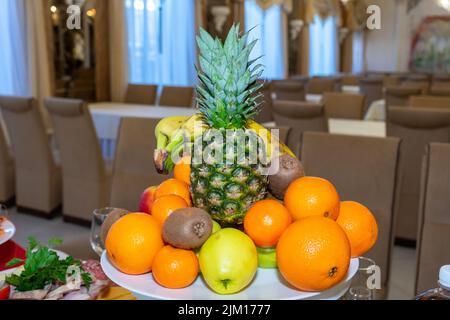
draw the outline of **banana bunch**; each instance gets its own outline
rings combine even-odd
[[[154,153],[154,161],[157,171],[162,174],[167,174],[172,171],[174,166],[173,159],[175,155],[179,155],[183,148],[192,144],[195,139],[203,134],[209,127],[203,122],[200,113],[192,116],[177,116],[164,118],[158,124],[155,130],[155,134],[157,141],[157,148]],[[273,138],[271,132],[260,124],[254,121],[249,121],[247,128],[253,130],[262,138],[266,146],[266,151],[269,156],[277,154],[288,154],[295,157],[292,151],[283,143]]]

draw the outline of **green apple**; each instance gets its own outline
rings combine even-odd
[[[212,234],[213,234],[219,231],[220,229],[221,231],[221,227],[219,223],[215,221],[213,221],[213,227]]]
[[[257,271],[258,265],[258,261],[257,250],[252,240],[244,233],[236,229],[231,228],[227,228],[218,231],[210,237],[202,247],[199,256],[199,265],[204,279],[211,289],[217,293],[223,295],[236,293],[248,286],[253,279]]]
[[[258,254],[258,263],[260,268],[267,269],[277,269],[276,250],[275,248],[259,248],[258,246],[257,250]]]

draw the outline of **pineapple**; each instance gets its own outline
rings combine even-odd
[[[246,213],[253,203],[265,198],[267,193],[268,177],[265,170],[268,166],[264,143],[255,131],[248,129],[249,122],[258,111],[258,99],[262,96],[258,91],[263,86],[255,81],[262,75],[263,66],[256,63],[258,59],[250,61],[249,56],[257,40],[247,44],[248,34],[239,35],[239,25],[233,25],[224,43],[218,39],[214,39],[202,29],[197,40],[200,51],[198,74],[197,100],[201,119],[208,128],[195,140],[193,150],[193,160],[191,166],[191,192],[194,205],[205,210],[211,214],[212,218],[221,224],[235,226],[241,224]]]

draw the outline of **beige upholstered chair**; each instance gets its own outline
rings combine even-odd
[[[443,109],[450,109],[450,97],[430,96],[412,96],[409,103],[411,107],[422,108]]]
[[[387,131],[387,135],[391,137],[397,137],[402,139],[400,158],[400,172],[398,185],[399,189],[397,221],[397,226],[396,235],[398,243],[401,243],[413,245],[417,238],[418,213],[419,205],[420,183],[420,175],[422,159],[425,152],[425,147],[431,142],[450,142],[450,111],[435,109],[405,108],[403,107],[392,107],[388,109]]]
[[[272,100],[279,100],[300,101],[305,101],[305,89],[304,85],[302,81],[286,80],[274,80],[271,85],[272,95]]]
[[[147,85],[129,84],[126,91],[125,100],[126,103],[135,104],[152,105],[156,105],[157,91],[157,85]]]
[[[383,289],[387,289],[389,276],[393,242],[395,185],[397,170],[399,139],[393,138],[378,138],[324,134],[307,132],[303,135],[302,148],[302,161],[307,175],[322,177],[328,179],[336,186],[342,201],[357,201],[368,207],[376,217],[379,229],[379,236],[376,245],[366,256],[373,259],[381,269]],[[384,296],[382,292],[376,296]]]
[[[440,267],[449,264],[450,254],[450,198],[448,193],[450,189],[450,144],[432,143],[427,149],[427,154],[424,162],[422,180],[420,214],[419,225],[416,282],[415,291],[419,293],[429,289],[437,287],[438,276]]]
[[[362,76],[358,75],[344,75],[341,77],[341,81],[342,85],[347,86],[358,86],[360,81],[362,78]]]
[[[329,77],[325,78],[319,77],[315,77],[310,79],[309,80],[306,87],[306,92],[309,94],[323,94],[326,92],[333,92],[338,90],[339,83],[339,79]]]
[[[153,155],[156,148],[155,128],[160,119],[122,118],[116,150],[112,181],[111,199],[110,205],[114,207],[123,208],[132,211],[138,210],[139,204],[140,194],[149,186],[156,186],[169,177],[158,174],[154,166],[153,159]]]
[[[270,126],[272,127],[267,127],[267,129],[272,130],[279,130],[279,135],[278,137],[280,142],[284,143],[285,145],[287,142],[290,131],[290,128],[285,126]]]
[[[409,88],[398,86],[390,86],[385,88],[385,94],[386,107],[397,106],[406,106],[409,104],[409,100],[411,96],[417,96],[421,95],[422,91],[420,88]]]
[[[365,115],[367,111],[370,106],[374,101],[381,100],[383,97],[383,79],[379,77],[377,77],[369,78],[371,77],[363,79],[360,81],[360,93],[365,95],[366,97],[366,103],[365,108],[363,114]]]
[[[14,203],[15,187],[15,170],[14,161],[10,149],[6,140],[5,134],[2,122],[0,120],[0,203],[10,207]]]
[[[450,85],[445,86],[439,85],[433,85],[430,90],[430,95],[435,96],[437,96],[450,97]]]
[[[56,139],[60,150],[63,179],[63,214],[65,220],[90,225],[92,213],[94,209],[106,207],[109,203],[110,183],[110,172],[106,168],[93,122],[89,111],[83,101],[57,98],[50,98],[45,100],[45,105],[51,116],[54,127]]]
[[[365,96],[360,94],[338,93],[325,93],[324,96],[325,114],[327,118],[359,119],[363,119],[363,111],[365,103]]]
[[[259,99],[258,103],[260,103],[259,111],[255,118],[255,121],[262,124],[263,123],[271,122],[274,120],[273,116],[273,112],[271,92],[271,82],[265,82],[261,80],[258,80],[259,83],[263,84],[263,88],[259,91],[261,92],[263,96]]]
[[[401,77],[396,75],[388,75],[383,77],[383,87],[396,86],[398,86],[399,85],[401,81]]]
[[[276,125],[290,127],[291,129],[288,136],[287,144],[296,155],[300,156],[301,143],[301,138],[304,132],[309,131],[328,132],[328,122],[324,113],[324,106],[321,104],[317,104],[306,102],[278,101],[274,101],[274,116]]]
[[[425,95],[428,94],[430,89],[430,84],[428,80],[412,80],[408,79],[408,80],[402,82],[401,85],[402,86],[408,88],[418,88],[423,92],[421,93]]]
[[[194,100],[194,87],[184,87],[168,86],[164,86],[162,90],[161,96],[159,101],[159,105],[164,106],[186,107],[189,108],[193,106]]]
[[[40,110],[38,108],[36,100],[32,98],[0,97],[0,105],[11,142],[15,160],[16,172],[16,202],[18,211],[30,213],[50,218],[60,210],[62,195],[61,172],[60,167],[55,163]]]

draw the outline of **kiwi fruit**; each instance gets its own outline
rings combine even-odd
[[[297,159],[287,154],[284,154],[279,157],[279,168],[278,172],[274,175],[269,175],[269,190],[272,195],[281,200],[283,200],[286,191],[291,183],[296,180],[305,176],[304,168],[301,162]]]
[[[172,213],[166,220],[163,226],[163,240],[174,247],[189,250],[199,248],[203,245],[212,233],[213,227],[213,222],[211,216],[204,210],[197,208],[186,208],[182,209],[179,209]]]
[[[129,213],[129,211],[124,209],[114,209],[109,213],[107,217],[102,224],[101,227],[100,233],[102,242],[105,243],[108,233],[112,225],[121,218]]]

